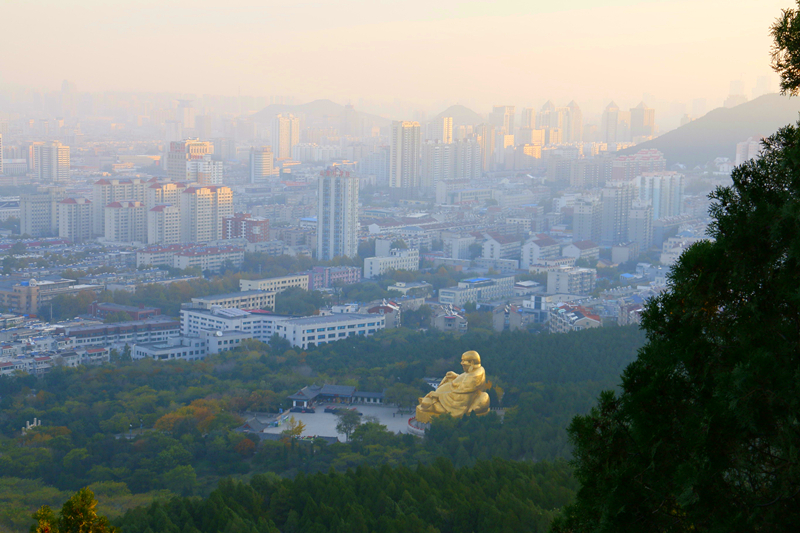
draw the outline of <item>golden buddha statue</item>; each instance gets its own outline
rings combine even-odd
[[[475,351],[467,351],[462,355],[461,364],[464,371],[461,375],[451,371],[447,373],[436,390],[419,399],[419,404],[416,409],[416,421],[422,423],[430,423],[433,417],[447,413],[454,417],[459,417],[472,412],[478,415],[488,414],[490,401],[488,395],[485,391],[485,371],[481,364],[480,355]]]

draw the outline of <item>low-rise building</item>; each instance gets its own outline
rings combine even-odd
[[[395,291],[405,296],[429,297],[433,289],[432,285],[426,282],[398,282],[387,287],[387,291]]]
[[[588,240],[584,240],[571,243],[563,248],[562,253],[563,256],[578,259],[583,259],[591,261],[595,261],[599,259],[600,251],[599,246],[593,242]]]
[[[193,298],[191,304],[183,306],[199,309],[211,309],[215,307],[246,309],[262,309],[273,310],[275,305],[275,298],[276,292],[271,292],[259,290],[250,290],[238,292],[215,295]]]
[[[88,308],[89,314],[95,317],[103,319],[112,314],[117,313],[126,313],[131,320],[137,321],[155,317],[161,314],[160,308],[146,307],[142,304],[137,307],[121,305],[119,304],[94,301]]]
[[[181,310],[181,335],[188,337],[200,337],[203,331],[239,331],[251,338],[267,343],[272,335],[278,332],[277,324],[292,317],[255,310],[247,310],[236,308],[226,308],[214,306],[210,309],[201,309],[185,308]]]
[[[55,335],[63,335],[70,338],[72,346],[76,348],[95,345],[106,346],[159,342],[180,334],[180,322],[166,317],[160,317],[144,320],[86,326],[75,326],[57,327],[54,332]]]
[[[547,276],[547,292],[552,294],[557,293],[574,294],[581,295],[590,293],[595,289],[597,273],[596,269],[572,267],[558,267],[548,271]]]
[[[439,303],[461,308],[469,302],[484,302],[501,301],[512,297],[514,293],[514,276],[493,276],[467,279],[459,282],[457,287],[439,289]]]
[[[419,249],[392,249],[388,256],[366,258],[364,262],[364,278],[369,279],[373,279],[393,270],[400,270],[415,271],[419,270]]]
[[[310,345],[317,345],[331,342],[358,335],[369,336],[385,328],[385,320],[383,316],[366,314],[346,314],[342,313],[323,316],[317,316],[288,319],[277,324],[277,335],[289,341],[292,345],[306,350]]]
[[[305,273],[301,274],[294,274],[285,276],[255,280],[250,280],[240,279],[240,291],[258,291],[281,292],[289,288],[297,287],[305,290],[309,290],[309,275]]]
[[[602,323],[601,318],[580,306],[576,306],[563,303],[551,308],[548,324],[548,328],[551,333],[564,333],[572,331],[579,331],[585,329],[602,327]]]

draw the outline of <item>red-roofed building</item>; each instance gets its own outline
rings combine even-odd
[[[58,208],[58,222],[59,236],[74,243],[81,243],[93,239],[93,218],[92,203],[85,198],[66,198],[59,203]]]

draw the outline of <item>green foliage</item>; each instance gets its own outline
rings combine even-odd
[[[415,468],[362,467],[343,473],[318,474],[287,479],[258,475],[247,485],[225,480],[206,500],[176,499],[130,511],[116,522],[126,533],[157,533],[184,530],[213,533],[220,531],[272,532],[285,531],[325,532],[329,531],[407,533],[445,531],[513,532],[519,531],[545,532],[556,510],[570,501],[574,495],[575,484],[565,463],[545,464],[513,463],[499,460],[479,462],[471,468],[456,469],[447,460],[438,460],[432,464]]]
[[[123,311],[118,311],[113,313],[109,313],[104,319],[104,323],[108,324],[128,321],[132,320],[129,314]]]
[[[346,439],[349,440],[352,433],[361,423],[361,417],[358,412],[348,409],[341,409],[336,414],[338,420],[336,426],[337,432],[345,435]]]
[[[31,526],[30,533],[114,533],[118,531],[115,527],[111,526],[107,518],[97,513],[96,508],[98,503],[90,489],[84,487],[66,501],[62,507],[58,518],[49,506],[43,506],[33,515],[33,519],[37,521],[37,525]]]
[[[771,34],[773,38],[772,55],[772,67],[779,75],[781,79],[780,86],[782,94],[797,96],[800,91],[800,10],[791,9],[787,8],[783,10],[781,15],[771,27]]]
[[[96,294],[92,291],[82,291],[75,295],[58,295],[51,300],[53,321],[68,319],[81,315],[86,315],[89,307],[96,298]],[[49,310],[46,306],[42,306],[41,313],[47,318],[49,318]]]
[[[325,299],[322,293],[318,291],[308,291],[297,287],[293,287],[276,294],[275,309],[276,313],[306,316],[314,314],[325,305]]]
[[[733,172],[733,185],[713,192],[711,236],[716,240],[697,244],[683,254],[673,269],[671,290],[649,303],[642,320],[649,340],[623,375],[621,395],[605,391],[589,415],[577,417],[570,426],[577,476],[582,484],[577,502],[566,511],[556,531],[789,531],[800,522],[800,465],[798,458],[797,414],[800,410],[800,294],[797,289],[800,266],[800,127],[786,126],[766,141],[761,159],[745,163]]]
[[[615,387],[620,372],[633,358],[644,337],[638,329],[626,327],[556,335],[533,335],[519,332],[490,335],[468,333],[458,338],[438,332],[419,333],[404,329],[388,330],[371,337],[357,337],[299,352],[285,342],[245,342],[241,348],[197,362],[122,361],[101,367],[57,368],[45,376],[0,377],[0,482],[6,477],[37,479],[60,491],[107,483],[122,483],[131,494],[115,497],[115,512],[123,510],[143,494],[169,490],[181,494],[206,494],[222,476],[242,476],[270,472],[286,476],[307,472],[343,471],[362,465],[403,465],[430,464],[437,456],[457,457],[459,466],[490,458],[542,461],[571,455],[565,428],[574,413],[587,413],[601,389]],[[481,353],[493,386],[488,392],[495,407],[502,393],[502,405],[508,408],[503,423],[494,415],[436,422],[425,440],[409,435],[397,435],[367,420],[351,433],[349,442],[325,445],[325,441],[300,440],[292,447],[273,441],[242,443],[246,436],[233,430],[242,422],[234,413],[246,411],[274,412],[287,407],[286,396],[311,383],[354,383],[359,390],[386,391],[389,398],[403,398],[403,408],[413,408],[415,398],[427,392],[421,378],[457,369],[461,353],[474,348]],[[37,416],[45,425],[20,439],[19,428]]]

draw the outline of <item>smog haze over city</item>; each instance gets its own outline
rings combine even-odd
[[[799,391],[800,175],[800,0],[325,1],[229,0],[5,0],[0,7],[0,489],[0,533],[420,532],[525,531],[548,533],[785,531],[800,521],[800,475],[796,452]]]

